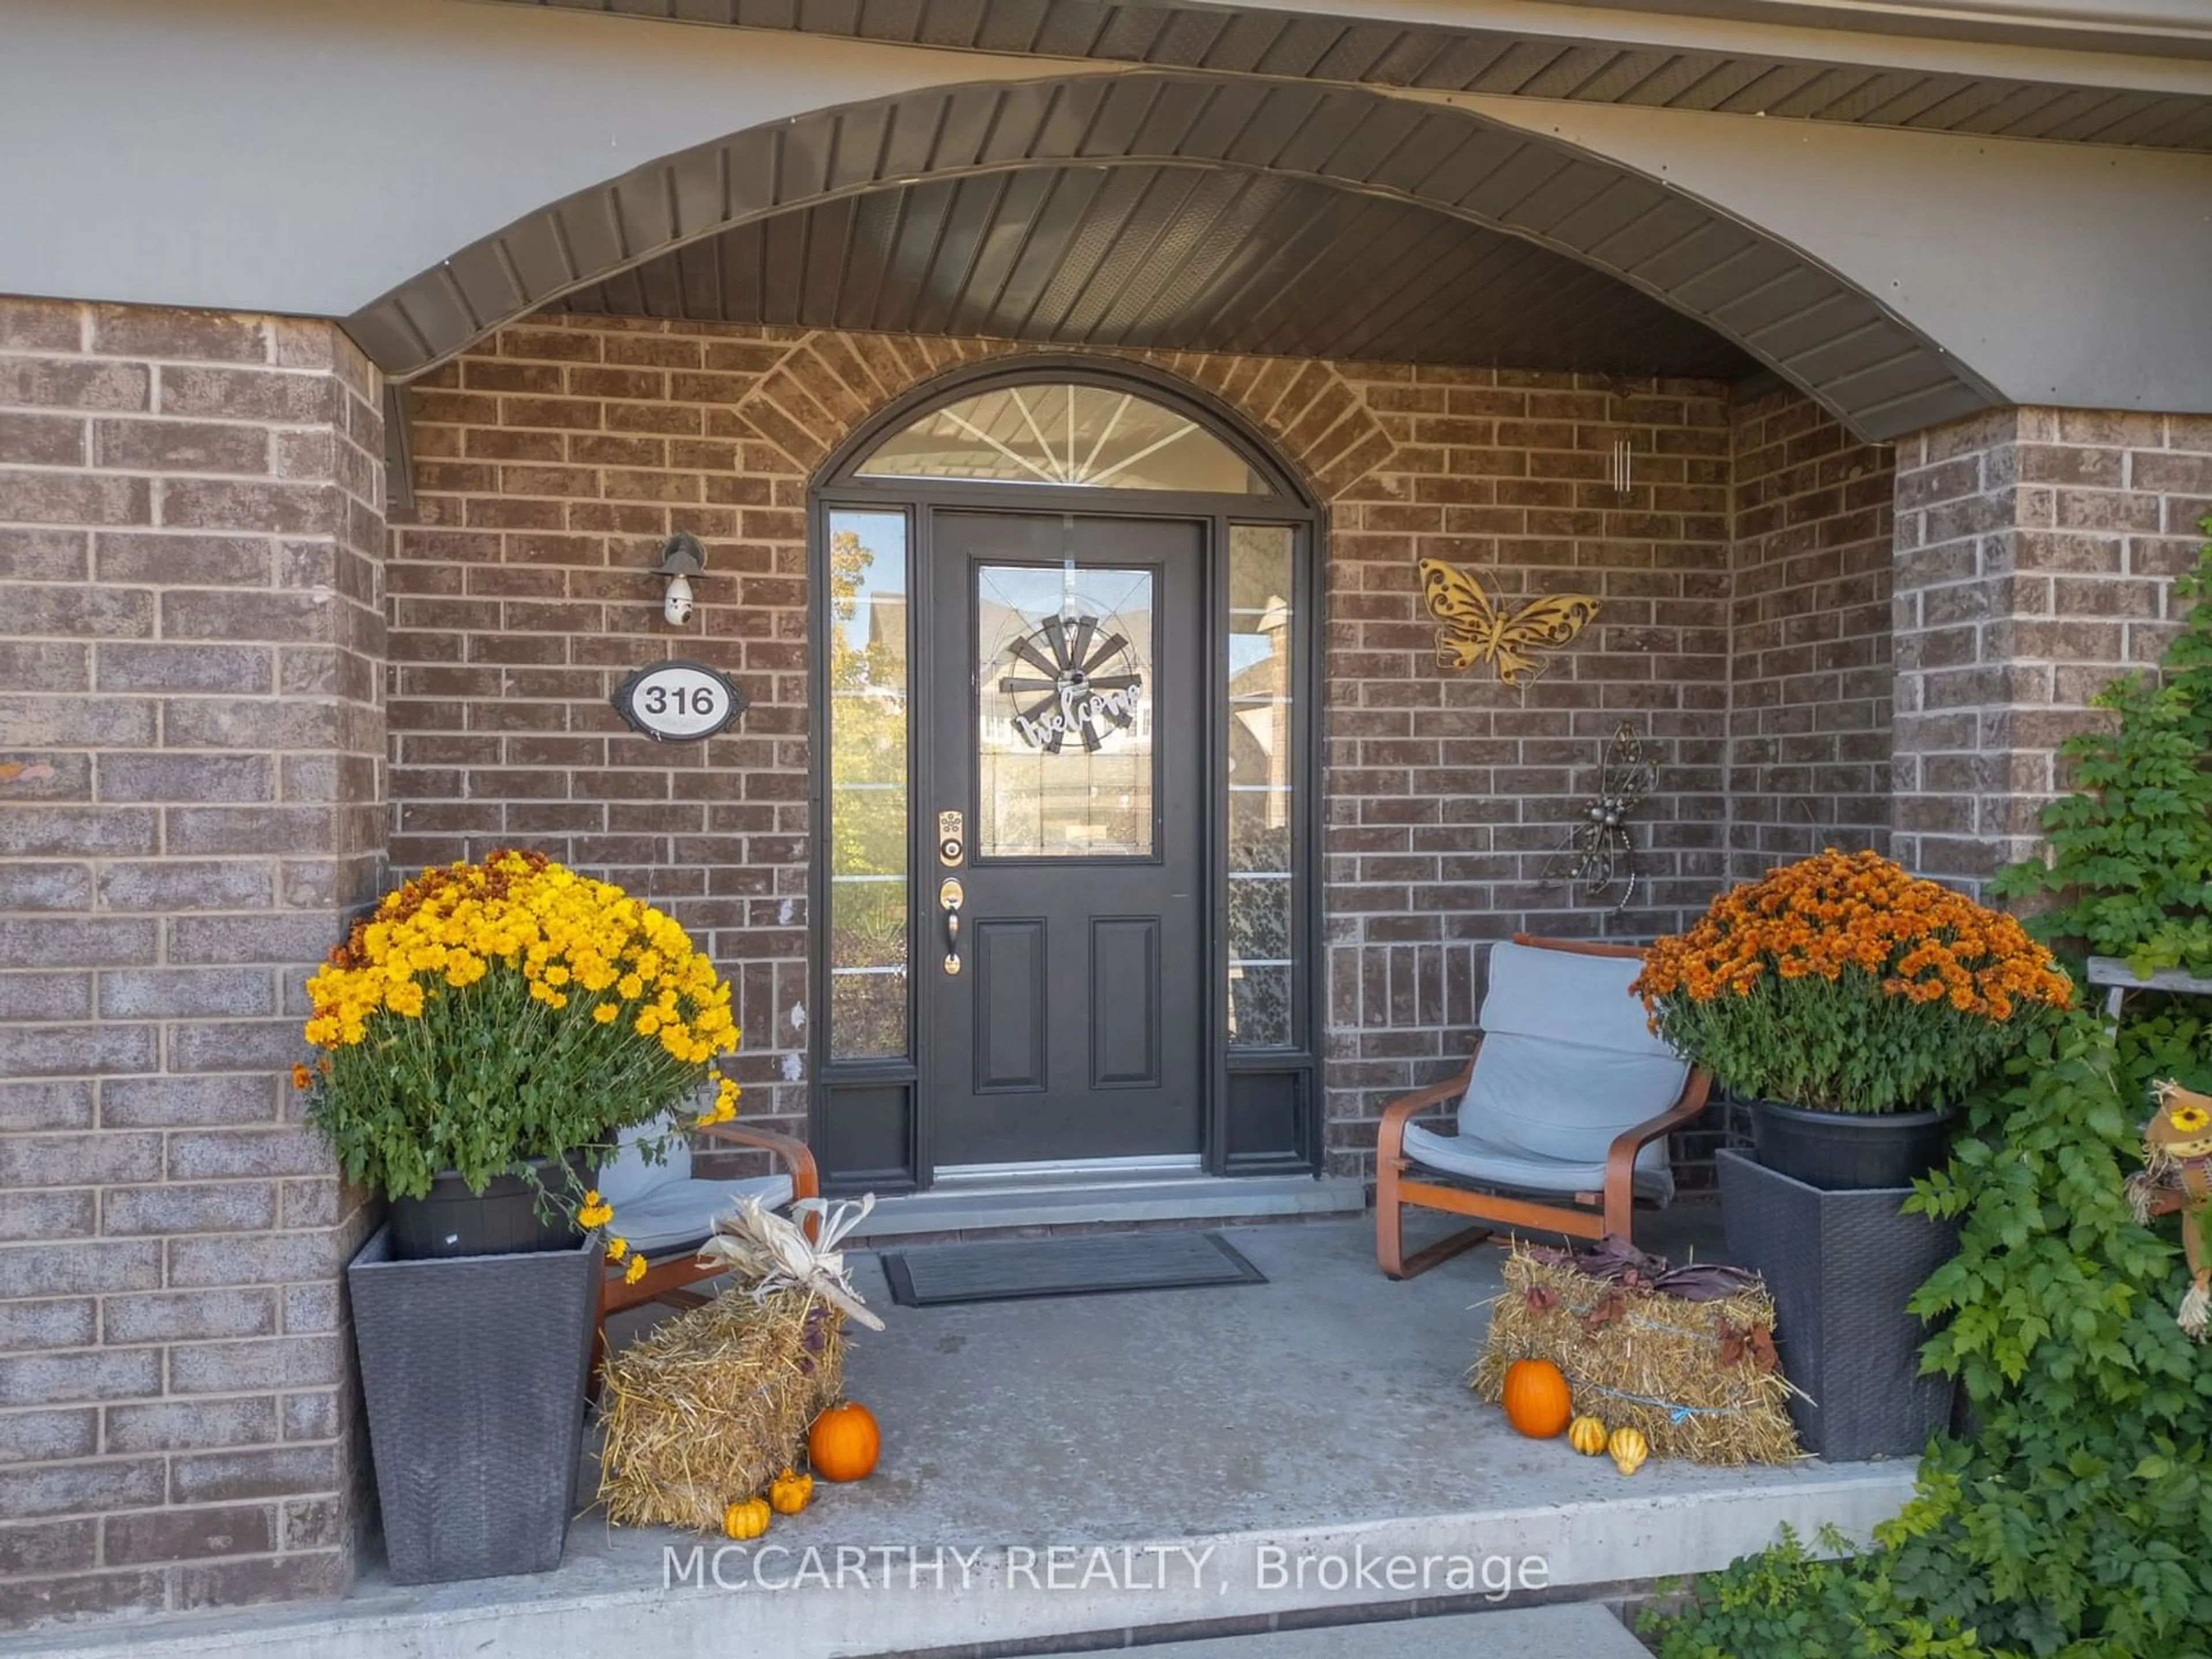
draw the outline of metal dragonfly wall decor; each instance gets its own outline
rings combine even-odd
[[[1539,890],[1553,890],[1565,884],[1579,902],[1598,902],[1612,897],[1613,915],[1627,909],[1641,884],[1631,817],[1656,787],[1656,765],[1645,750],[1644,738],[1631,723],[1620,723],[1604,748],[1598,793],[1584,800],[1577,820],[1547,863],[1539,880]]]

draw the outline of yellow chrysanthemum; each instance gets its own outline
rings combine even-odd
[[[577,1223],[587,1229],[603,1226],[611,1220],[613,1212],[611,1206],[605,1201],[597,1189],[588,1189],[576,1215]]]
[[[644,1277],[647,1270],[647,1264],[643,1254],[633,1254],[630,1258],[623,1276],[626,1284],[634,1285]]]
[[[629,1251],[627,1241],[619,1236],[610,1236],[605,1242],[606,1260],[617,1262],[623,1261]]]
[[[602,1003],[594,1007],[592,1013],[594,1022],[602,1025],[611,1024],[618,1018],[619,1011],[618,1005],[612,1003]]]

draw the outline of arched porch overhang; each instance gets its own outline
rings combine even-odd
[[[1869,438],[1890,437],[2003,402],[1982,378],[1876,299],[1798,247],[1627,165],[1454,108],[1407,101],[1365,89],[1181,74],[1138,74],[935,88],[819,111],[677,152],[527,214],[398,286],[347,319],[348,327],[389,374],[405,378],[435,364],[505,322],[681,248],[754,222],[924,182],[1044,169],[1184,167],[1255,176],[1407,205],[1445,220],[1503,233],[1603,273],[1730,342]]]

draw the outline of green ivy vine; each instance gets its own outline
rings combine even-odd
[[[1831,1536],[1818,1554],[1794,1538],[1698,1581],[1680,1609],[1644,1621],[1662,1659],[2174,1659],[2212,1653],[2212,1355],[2182,1335],[2172,1315],[2186,1281],[2173,1218],[2138,1225],[2124,1198],[2154,1078],[2212,1089],[2212,1000],[2136,993],[2116,1032],[2093,1010],[2079,1010],[2033,1035],[2003,1076],[1966,1103],[1970,1126],[1948,1168],[1922,1183],[1912,1206],[1961,1223],[1962,1249],[1915,1296],[1913,1310],[1936,1324],[1923,1365],[1960,1380],[1977,1423],[1971,1438],[1936,1436],[1923,1461],[1913,1499],[1856,1554]],[[2045,938],[2149,967],[2212,969],[2212,547],[2174,589],[2188,606],[2185,629],[2166,654],[2163,685],[2118,681],[2100,698],[2113,726],[2067,744],[2075,790],[2045,811],[2051,856],[2007,871],[1999,890],[2048,904],[2032,924]]]

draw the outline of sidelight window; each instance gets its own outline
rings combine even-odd
[[[1293,529],[1283,525],[1233,525],[1229,532],[1227,861],[1228,996],[1230,1042],[1234,1048],[1289,1047],[1297,1040],[1292,1017],[1296,903],[1293,848],[1298,788],[1298,745],[1294,722]]]
[[[828,666],[830,761],[829,977],[830,1053],[837,1060],[897,1056],[908,1053],[908,518],[903,513],[836,510],[830,512]]]

